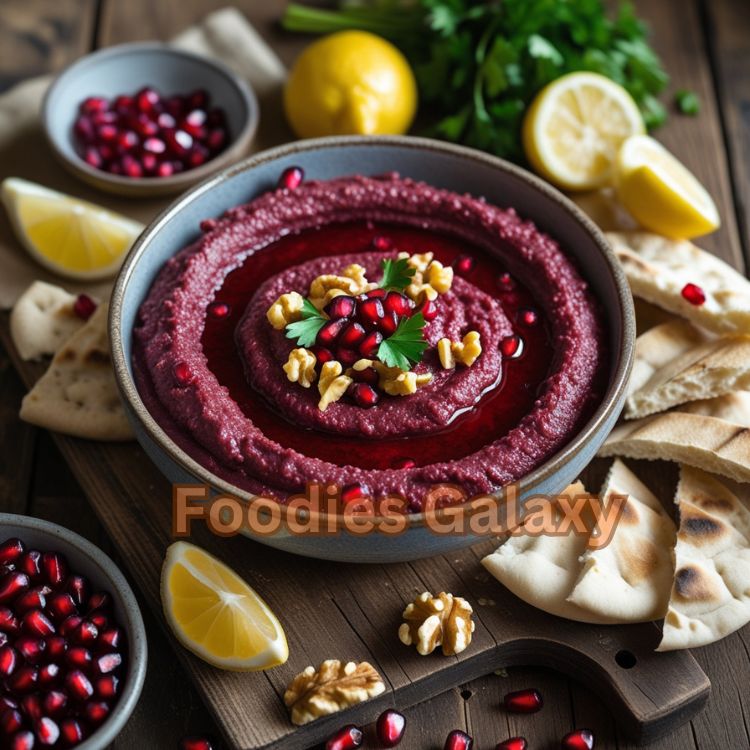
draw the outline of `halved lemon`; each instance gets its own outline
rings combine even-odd
[[[61,276],[74,279],[93,280],[113,277],[118,270],[124,256],[143,229],[142,224],[93,204],[18,178],[6,178],[0,187],[0,192],[18,239],[38,262]]]
[[[161,598],[166,619],[180,643],[203,660],[219,668],[237,671],[259,671],[283,664],[288,659],[288,646],[283,628],[269,607],[250,586],[222,562],[197,546],[184,542],[176,542],[168,548],[161,579]]]
[[[715,230],[720,226],[720,218],[716,205],[707,191],[691,172],[665,148],[650,136],[638,135],[627,139],[621,146],[616,164],[616,185],[618,197],[623,205],[643,227],[675,239],[687,239],[699,236]]]
[[[628,92],[618,84],[601,75],[588,72],[576,72],[561,77],[549,84],[536,96],[525,117],[522,130],[522,139],[527,158],[536,171],[555,185],[572,190],[583,190],[597,188],[611,181],[614,165],[620,145],[630,136],[646,131],[637,105]]]

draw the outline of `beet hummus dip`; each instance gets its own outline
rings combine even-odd
[[[201,224],[202,237],[178,253],[161,269],[140,309],[134,336],[134,368],[138,389],[149,411],[175,442],[209,470],[249,492],[275,497],[281,502],[314,481],[361,487],[373,496],[400,495],[417,511],[427,491],[443,483],[457,486],[468,496],[493,492],[527,474],[571,440],[601,399],[604,361],[600,307],[577,268],[556,242],[512,210],[390,174],[374,178],[358,176],[277,189]],[[429,347],[413,371],[433,379],[410,396],[384,395],[368,409],[346,395],[321,411],[317,385],[307,388],[288,380],[282,368],[297,343],[267,320],[267,310],[281,294],[294,291],[305,297],[313,279],[358,263],[376,283],[385,259],[428,252],[454,272],[452,287],[435,301],[437,312],[422,330]],[[470,330],[481,335],[482,352],[470,367],[444,368],[435,347],[440,339],[459,340]]]

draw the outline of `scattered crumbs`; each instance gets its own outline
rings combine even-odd
[[[495,600],[482,597],[480,597],[477,601],[480,606],[495,606],[496,604]]]
[[[494,675],[506,678],[508,677],[508,673],[506,669],[499,669],[494,671]]]

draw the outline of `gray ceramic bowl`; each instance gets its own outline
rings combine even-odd
[[[160,43],[135,43],[110,47],[82,57],[59,74],[48,89],[42,108],[42,118],[47,138],[55,155],[68,170],[94,187],[124,196],[152,196],[178,193],[245,155],[257,129],[259,113],[255,95],[247,84],[222,63]],[[221,107],[226,114],[232,142],[225,150],[201,166],[166,178],[129,178],[108,173],[90,166],[76,153],[72,130],[80,102],[90,96],[103,96],[109,98],[122,94],[130,95],[147,85],[152,86],[164,95],[185,94],[202,87],[211,94],[211,106]]]
[[[46,551],[58,551],[65,555],[72,569],[88,578],[95,590],[103,590],[111,593],[116,618],[126,632],[128,645],[128,664],[122,692],[116,706],[105,722],[83,742],[77,746],[77,750],[100,750],[110,745],[126,723],[137,703],[144,683],[147,665],[147,644],[144,626],[136,599],[128,583],[113,561],[99,549],[82,537],[59,525],[28,516],[0,513],[0,543],[11,537],[19,537],[28,547]]]
[[[486,154],[437,141],[405,137],[337,137],[293,143],[259,154],[213,177],[177,200],[145,230],[124,262],[113,293],[110,311],[110,336],[117,379],[139,442],[167,477],[175,483],[201,482],[252,503],[252,496],[217,477],[177,447],[146,409],[133,382],[131,359],[131,336],[137,312],[156,274],[170,257],[196,238],[200,219],[221,215],[223,211],[273,187],[282,170],[295,164],[304,168],[307,178],[326,179],[355,174],[380,174],[392,170],[439,187],[480,196],[499,206],[511,206],[557,239],[576,260],[604,307],[608,341],[611,347],[609,384],[603,401],[588,423],[564,448],[520,481],[523,498],[539,493],[558,493],[581,473],[613,427],[621,411],[632,360],[635,327],[632,299],[624,274],[601,233],[581,211],[548,184],[524,170]],[[410,516],[410,527],[404,534],[389,537],[378,533],[360,537],[343,534],[327,537],[279,535],[262,537],[260,541],[295,553],[325,559],[360,562],[396,562],[439,554],[477,542],[476,537],[436,535],[425,526],[422,515]]]

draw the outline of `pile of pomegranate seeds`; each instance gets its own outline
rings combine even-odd
[[[14,748],[53,746],[73,747],[88,737],[109,715],[119,696],[125,663],[125,633],[113,619],[111,596],[104,592],[91,593],[89,581],[69,570],[65,557],[57,552],[28,549],[20,539],[12,538],[0,544],[0,746]]]
[[[209,95],[205,90],[196,90],[188,94],[164,97],[153,88],[146,87],[132,95],[120,95],[111,100],[96,96],[87,97],[79,106],[79,113],[73,127],[74,142],[78,153],[89,166],[117,175],[133,178],[153,177],[164,178],[202,165],[224,150],[230,140],[225,114],[221,108],[211,107]]]

